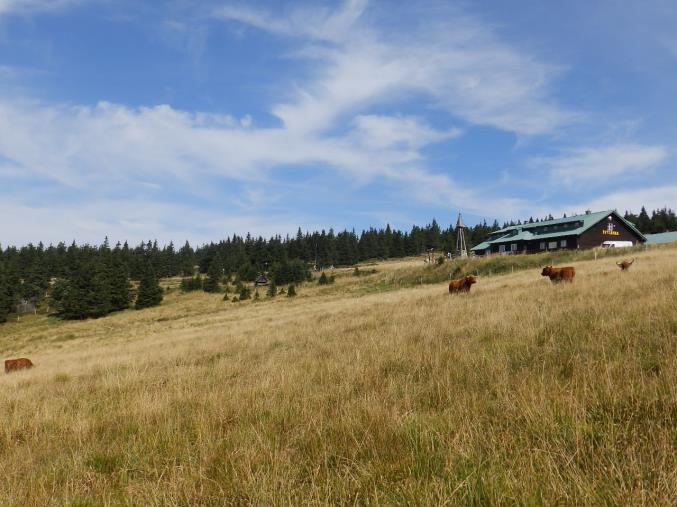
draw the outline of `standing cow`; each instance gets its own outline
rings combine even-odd
[[[449,283],[449,293],[469,292],[472,285],[476,283],[477,280],[475,276],[469,275],[458,279],[451,280]]]
[[[572,282],[574,278],[575,274],[575,267],[563,267],[559,268],[551,266],[545,266],[541,274],[543,276],[548,276],[552,283],[559,283],[563,281],[568,282]]]
[[[5,360],[5,373],[9,373],[23,369],[27,369],[34,366],[30,359],[24,358],[20,358],[16,359],[11,359]]]
[[[634,262],[635,261],[634,257],[631,261],[625,260],[616,263],[620,268],[623,271],[629,270],[629,269]]]

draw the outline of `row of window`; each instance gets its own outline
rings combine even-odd
[[[558,245],[558,241],[549,241],[547,245],[547,249],[557,249]],[[567,241],[568,240],[564,239],[560,241],[560,247],[562,248],[566,248],[567,246]],[[544,242],[540,242],[540,250],[545,250],[546,248],[546,242],[542,241]]]
[[[558,241],[551,241],[547,243],[547,249],[549,250],[558,249]],[[559,248],[567,248],[567,241],[568,240],[564,239],[559,242]],[[518,251],[518,245],[514,243],[510,245],[510,251],[514,253]],[[499,253],[506,253],[506,245],[502,244],[499,247]],[[546,250],[546,242],[540,242],[540,250]]]

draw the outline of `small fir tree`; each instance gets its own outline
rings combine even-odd
[[[272,298],[276,296],[278,292],[277,290],[277,286],[274,279],[271,279],[267,292],[267,296],[271,298]]]
[[[329,284],[329,279],[326,275],[324,271],[321,274],[321,275],[318,280],[318,284],[321,285],[325,285]]]
[[[295,297],[297,294],[295,287],[292,283],[291,285],[289,285],[287,292],[287,297]]]

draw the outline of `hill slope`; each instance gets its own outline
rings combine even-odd
[[[612,260],[574,262],[579,274],[571,286],[552,286],[536,269],[482,278],[469,295],[449,296],[443,283],[379,292],[404,269],[408,276],[421,267],[403,262],[377,265],[378,274],[359,278],[340,271],[335,286],[301,286],[299,297],[238,303],[223,302],[218,295],[170,293],[161,307],[139,312],[129,311],[91,322],[56,322],[40,315],[0,327],[0,349],[5,357],[29,356],[38,366],[32,370],[0,377],[0,497],[5,505],[119,504],[324,503],[439,503],[446,499],[456,503],[674,503],[677,497],[675,448],[677,444],[677,248],[661,248],[638,254],[631,272],[621,273]]]

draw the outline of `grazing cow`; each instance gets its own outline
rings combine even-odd
[[[476,283],[477,280],[475,276],[469,275],[458,279],[451,280],[449,283],[449,293],[469,292],[472,285]]]
[[[552,283],[558,283],[564,281],[568,282],[572,282],[575,275],[575,267],[564,267],[558,268],[551,266],[545,266],[541,274],[543,276],[548,276]]]
[[[629,270],[630,266],[633,264],[635,259],[633,258],[631,261],[625,260],[619,263],[619,262],[616,263],[620,268],[622,271]]]
[[[20,358],[18,359],[11,359],[5,360],[5,373],[10,373],[18,370],[25,369],[33,367],[33,363],[29,359],[25,358]]]

